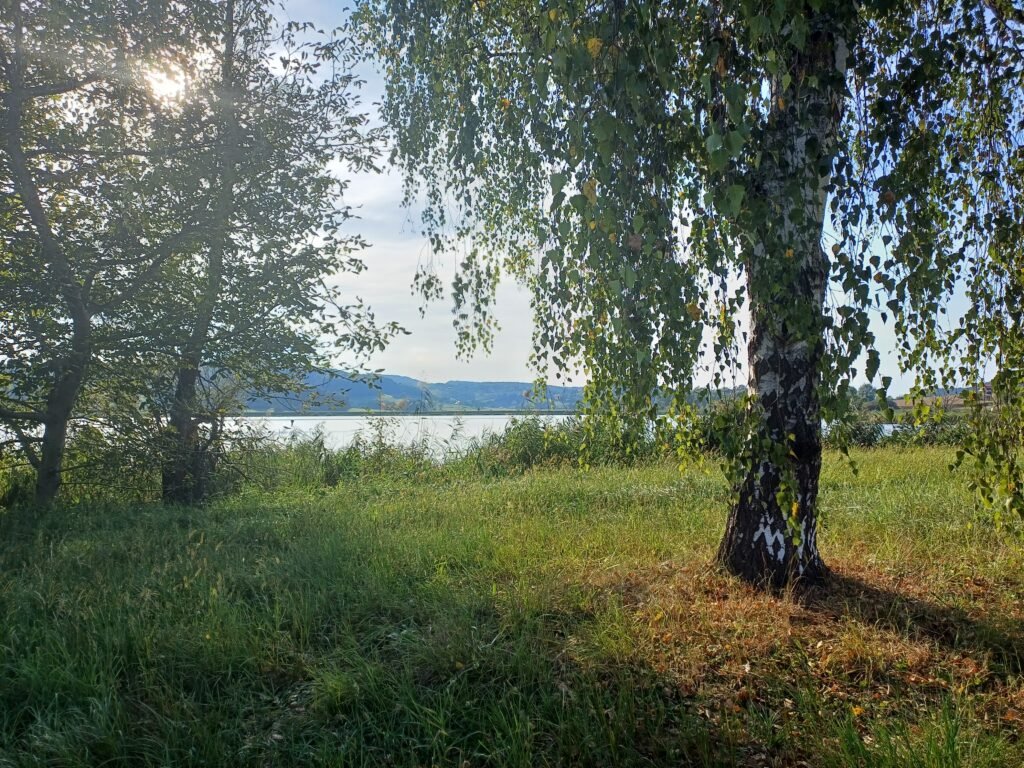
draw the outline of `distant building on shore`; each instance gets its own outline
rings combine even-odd
[[[964,392],[969,391],[965,389],[955,392],[948,392],[924,397],[923,402],[927,405],[935,405],[941,402],[944,407],[953,409],[965,407]],[[994,402],[993,389],[993,382],[989,380],[979,387],[977,391],[981,404],[990,404]],[[895,407],[899,409],[910,409],[914,407],[915,403],[912,398],[905,396],[895,399]]]

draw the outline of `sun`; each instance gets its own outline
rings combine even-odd
[[[162,67],[160,68],[150,68],[145,75],[147,86],[153,95],[162,101],[173,101],[179,99],[185,91],[186,83],[183,73],[175,67]]]

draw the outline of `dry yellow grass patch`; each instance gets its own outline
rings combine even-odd
[[[875,715],[898,715],[912,721],[935,711],[948,696],[965,703],[996,728],[1016,729],[1024,725],[1024,693],[1020,677],[1024,648],[1024,622],[1020,622],[1020,606],[1005,606],[1005,590],[990,590],[982,578],[944,584],[918,582],[846,561],[833,564],[833,578],[828,585],[779,595],[761,592],[709,567],[669,561],[644,569],[593,573],[587,583],[630,617],[636,658],[678,688],[678,693],[714,720],[758,705],[785,718],[793,711],[793,690],[814,690],[830,712],[865,720]]]

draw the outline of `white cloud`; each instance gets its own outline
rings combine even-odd
[[[529,365],[533,324],[528,291],[510,280],[499,286],[495,313],[500,326],[490,354],[479,352],[469,360],[457,359],[450,301],[443,300],[427,305],[421,317],[422,298],[412,293],[412,281],[420,261],[430,257],[428,241],[422,236],[418,211],[402,208],[403,189],[400,172],[387,168],[380,174],[368,173],[350,174],[340,165],[335,171],[350,182],[344,200],[358,218],[351,222],[348,229],[366,239],[371,246],[360,254],[367,268],[360,276],[344,275],[339,281],[348,297],[361,297],[381,321],[398,322],[411,333],[396,338],[387,350],[369,360],[371,367],[436,383],[453,379],[531,381],[535,375]],[[348,3],[329,0],[289,0],[281,15],[293,21],[312,21],[327,30],[343,23],[351,7]],[[371,63],[364,65],[360,73],[366,81],[360,99],[373,124],[380,124],[374,103],[381,98],[383,86]],[[452,270],[439,269],[450,280]]]
[[[363,174],[353,178],[345,202],[355,207],[358,218],[351,223],[350,230],[361,234],[371,245],[360,254],[367,268],[362,274],[341,276],[340,283],[348,296],[363,298],[380,320],[397,322],[410,331],[409,335],[397,337],[386,350],[370,360],[371,367],[428,381],[444,381],[454,379],[530,381],[535,377],[529,366],[533,325],[529,291],[509,279],[500,285],[497,294],[496,314],[500,327],[490,353],[479,352],[469,360],[457,359],[450,300],[441,299],[425,306],[421,297],[413,293],[412,282],[418,266],[430,256],[429,244],[420,231],[418,214],[402,207],[401,180],[397,173]],[[446,257],[436,268],[448,282],[454,271],[454,257]]]

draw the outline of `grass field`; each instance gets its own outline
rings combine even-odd
[[[379,476],[328,488],[244,492],[202,510],[86,505],[57,511],[31,525],[8,514],[0,547],[0,765],[505,766],[1024,766],[1024,554],[973,512],[963,481],[949,478],[946,449],[889,449],[857,453],[859,476],[833,455],[824,468],[822,552],[836,574],[831,586],[795,596],[760,594],[709,568],[729,499],[715,466],[680,471],[664,463],[640,468],[549,469],[498,480],[465,472]]]

